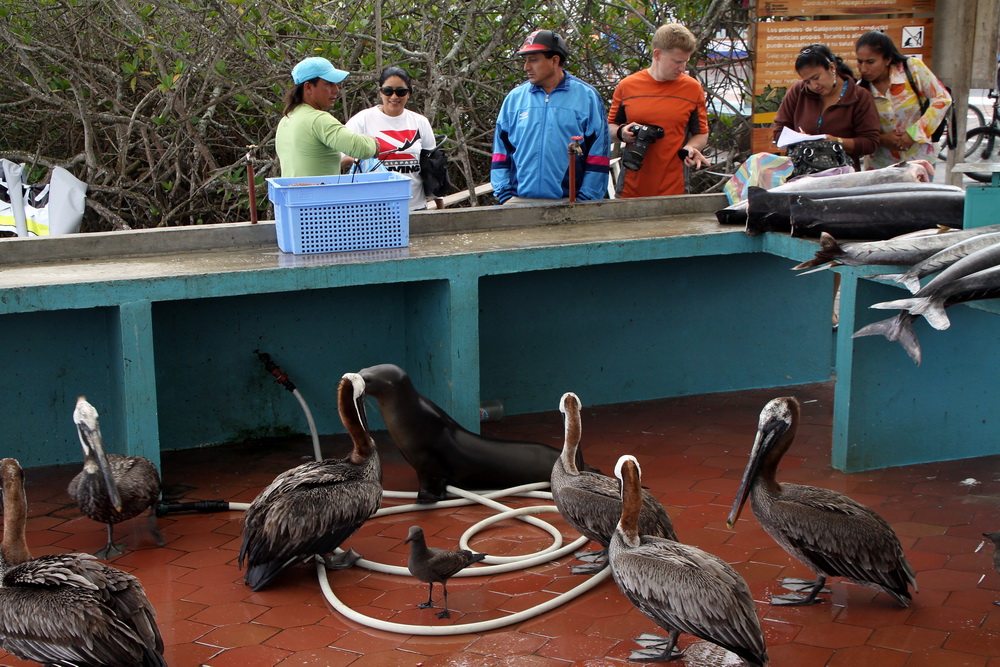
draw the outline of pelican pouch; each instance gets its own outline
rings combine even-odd
[[[829,140],[813,140],[811,141],[804,141],[788,146],[787,154],[792,160],[794,167],[791,177],[814,173],[837,167],[850,165],[851,161],[840,142]]]

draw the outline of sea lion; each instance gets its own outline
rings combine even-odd
[[[404,370],[394,364],[382,364],[360,370],[368,394],[376,399],[389,433],[400,451],[417,473],[419,484],[417,503],[433,503],[446,498],[446,486],[450,485],[471,490],[501,489],[528,483],[549,481],[553,465],[560,455],[560,450],[541,443],[490,438],[473,433],[464,428],[436,404],[419,393]],[[582,458],[578,458],[578,466],[584,467]]]

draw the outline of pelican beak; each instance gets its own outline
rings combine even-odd
[[[365,397],[365,393],[362,393],[355,398],[355,404],[359,419],[366,432],[370,432],[367,421],[366,410],[364,401]]]
[[[95,458],[106,485],[109,498],[116,510],[120,512],[122,508],[122,502],[105,452],[103,448],[103,438],[98,424],[96,411],[91,408],[89,412],[85,412],[80,409],[78,401],[78,409],[74,415],[79,437],[85,453],[90,453]]]
[[[775,431],[761,427],[757,432],[748,463],[742,478],[727,521],[727,528],[732,529],[740,515],[748,497],[754,481],[759,473],[764,456],[763,455],[768,448],[769,441],[773,438]]]

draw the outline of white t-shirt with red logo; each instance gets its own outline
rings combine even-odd
[[[380,157],[386,169],[408,176],[411,180],[411,191],[410,210],[426,209],[427,201],[420,173],[420,150],[434,150],[436,143],[428,118],[407,108],[398,116],[388,116],[377,106],[360,111],[347,121],[345,126],[356,133],[375,137],[379,144]]]

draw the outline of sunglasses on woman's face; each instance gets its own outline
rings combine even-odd
[[[383,87],[379,90],[384,96],[390,97],[394,95],[394,94],[400,97],[403,97],[410,94],[411,90],[408,88],[399,88]]]

